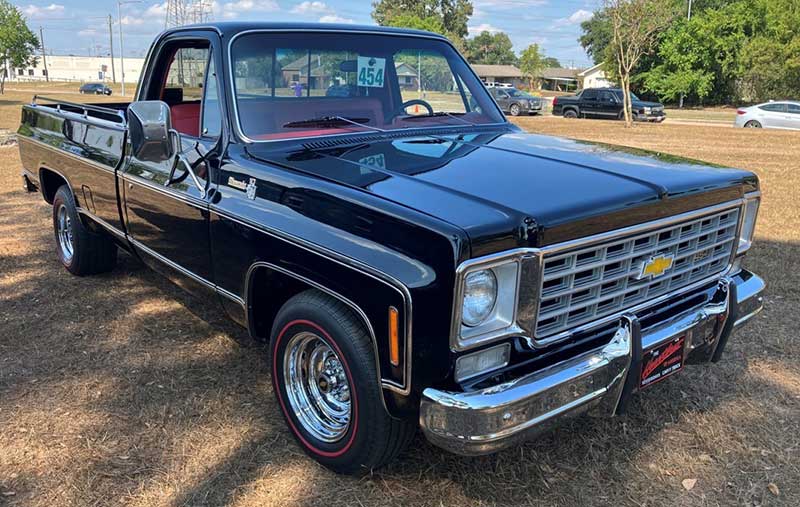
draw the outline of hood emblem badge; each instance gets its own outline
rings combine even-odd
[[[254,178],[250,178],[248,183],[246,187],[246,192],[248,199],[253,200],[255,199],[256,195],[257,188],[256,183],[256,179]]]
[[[657,255],[650,258],[650,259],[643,263],[637,279],[656,278],[662,275],[674,265],[674,257],[671,255]]]

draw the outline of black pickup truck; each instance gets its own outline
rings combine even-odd
[[[77,104],[37,98],[23,107],[19,139],[26,188],[37,189],[52,207],[57,255],[68,271],[81,277],[113,269],[120,247],[201,297],[209,298],[255,338],[266,341],[274,393],[291,432],[307,453],[336,472],[353,473],[387,464],[407,445],[418,426],[435,445],[466,455],[489,453],[529,438],[567,416],[585,413],[608,417],[624,412],[633,394],[681,370],[686,364],[718,361],[731,333],[761,310],[762,280],[742,266],[751,243],[760,197],[758,178],[753,173],[639,151],[523,133],[506,119],[468,64],[445,38],[430,33],[388,28],[306,24],[216,23],[167,30],[152,44],[134,102],[127,104]],[[423,82],[409,86],[405,75],[418,75]]]
[[[575,96],[555,97],[552,104],[552,114],[562,116],[566,118],[593,118],[624,119],[623,104],[623,93],[622,89],[606,88],[599,88],[595,89],[585,89]],[[663,104],[654,102],[641,101],[635,94],[631,95],[633,121],[651,122],[662,123],[666,118]]]

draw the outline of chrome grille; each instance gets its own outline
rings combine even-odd
[[[740,209],[733,208],[646,232],[564,252],[545,254],[535,337],[542,339],[631,307],[724,271],[731,260],[736,243]],[[673,264],[662,275],[641,279],[642,266],[653,258],[664,255],[673,257]]]

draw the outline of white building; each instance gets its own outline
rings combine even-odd
[[[48,76],[50,81],[95,82],[112,82],[113,77],[116,77],[116,82],[121,82],[121,63],[118,57],[114,58],[114,68],[112,73],[111,57],[68,56],[46,55],[47,68],[45,69],[42,56],[38,56],[36,65],[32,67],[7,69],[7,76],[10,81],[45,81]],[[126,83],[138,83],[144,63],[144,58],[129,58],[125,57],[124,62]]]
[[[582,88],[586,89],[589,88],[599,88],[614,87],[615,83],[608,79],[601,63],[585,70],[577,74],[578,78],[582,81]]]

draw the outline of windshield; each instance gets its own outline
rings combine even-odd
[[[623,101],[623,92],[620,90],[618,90],[614,92],[618,100],[621,102]],[[640,100],[637,95],[632,92],[630,94],[632,102],[633,101],[638,101]]]
[[[231,48],[231,60],[235,99],[242,133],[252,140],[273,140],[367,131],[500,123],[505,121],[483,86],[449,44],[439,40],[418,37],[339,32],[335,33],[254,33],[235,38]]]

